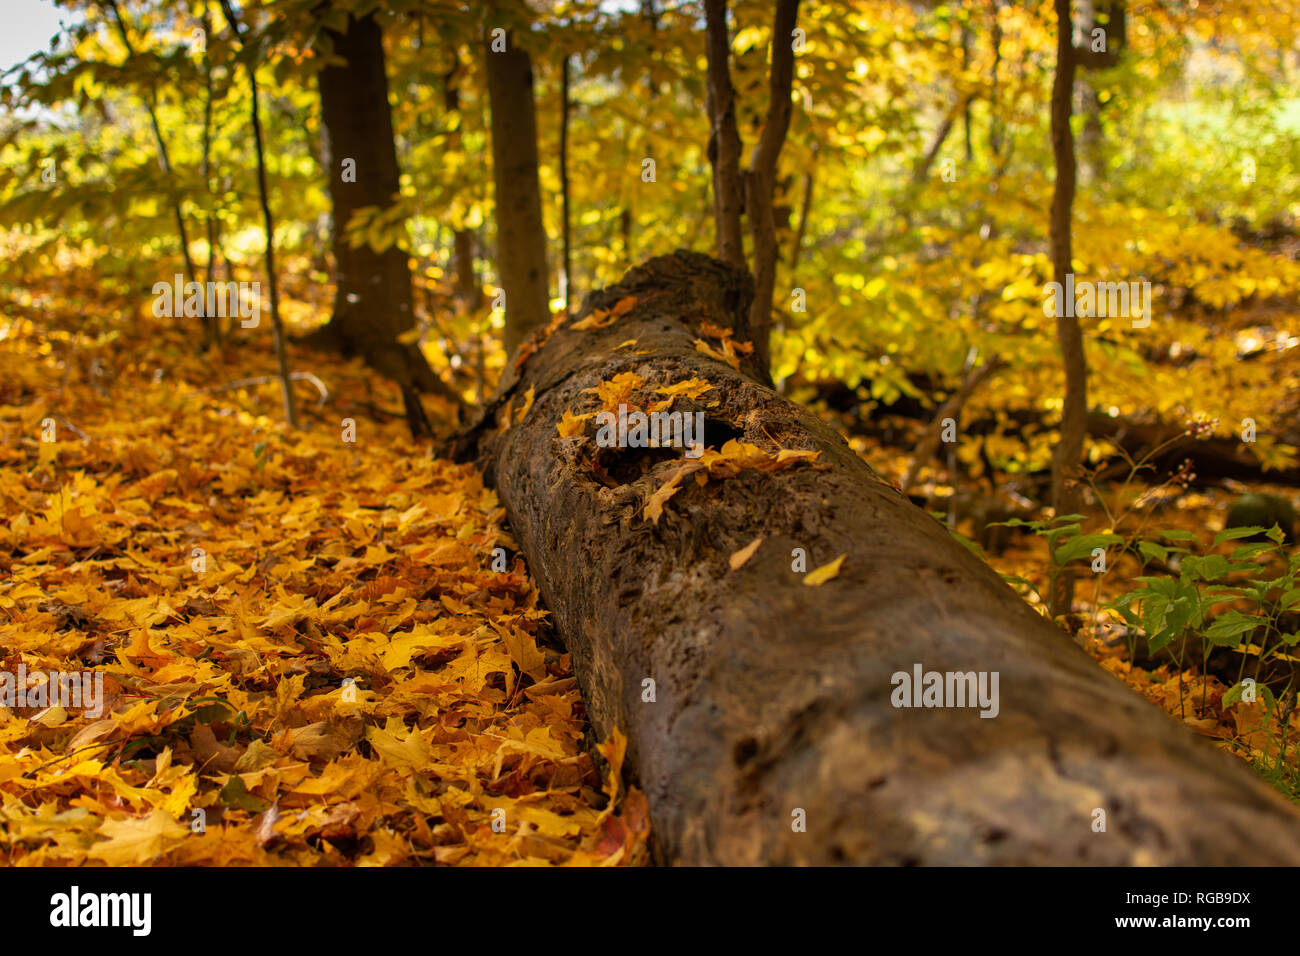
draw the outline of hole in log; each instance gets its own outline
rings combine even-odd
[[[649,472],[656,465],[662,462],[681,458],[684,450],[678,447],[657,447],[635,448],[610,447],[598,449],[595,459],[595,472],[605,476],[614,487],[630,484]],[[703,442],[706,447],[719,449],[729,440],[743,438],[743,431],[724,421],[705,418]]]
[[[639,448],[631,449],[617,448],[603,449],[597,456],[597,469],[602,471],[617,485],[628,485],[648,472],[659,462],[680,458],[681,449],[666,448]]]
[[[743,431],[724,421],[705,418],[704,440],[705,446],[720,449],[729,440],[743,440]]]

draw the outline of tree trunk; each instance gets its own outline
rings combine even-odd
[[[922,468],[934,458],[941,443],[945,420],[951,418],[956,423],[965,404],[984,382],[1006,366],[1006,362],[999,356],[994,356],[979,367],[970,369],[962,383],[937,411],[917,448],[899,489],[905,494],[910,492]]]
[[[707,23],[707,57],[708,111],[711,129],[708,153],[712,168],[717,256],[724,261],[743,267],[745,263],[740,219],[744,200],[744,190],[740,170],[741,145],[735,115],[735,92],[731,82],[729,63],[729,43],[726,0],[705,0]]]
[[[516,43],[514,35],[506,36],[506,50],[493,51],[490,39],[486,51],[486,72],[490,107],[497,232],[497,257],[500,280],[506,296],[504,346],[509,354],[533,331],[549,322],[548,270],[538,171],[538,157],[533,75],[529,53]]]
[[[455,287],[455,296],[463,310],[471,313],[476,311],[482,303],[481,288],[475,271],[474,252],[474,231],[463,226],[454,230],[452,259],[456,278]],[[444,78],[444,109],[449,114],[458,114],[460,110],[459,90],[456,84],[461,67],[458,57],[452,68]],[[448,137],[449,148],[458,152],[462,147],[461,130],[463,126],[463,118]]]
[[[410,407],[414,391],[432,392],[459,405],[458,396],[434,373],[416,345],[399,342],[399,336],[415,327],[412,286],[407,253],[393,244],[378,254],[367,243],[354,248],[345,236],[348,223],[359,208],[376,207],[387,212],[398,196],[400,176],[394,143],[381,29],[372,14],[359,19],[349,15],[346,32],[325,31],[334,53],[346,61],[344,66],[326,66],[318,75],[326,158],[333,211],[333,249],[336,266],[336,294],[331,322],[309,338],[309,342],[363,357],[367,364],[402,387],[408,414],[418,420],[424,413]],[[345,181],[344,160],[353,160],[355,179],[350,170]]]
[[[991,37],[992,59],[990,68],[989,97],[989,151],[995,159],[1000,158],[1002,139],[1000,120],[1001,100],[999,90],[999,69],[1001,61],[1002,29],[1000,21],[1000,0],[990,0]]]
[[[697,351],[696,340],[720,341],[701,324],[743,325],[753,288],[743,269],[683,251],[635,269],[617,286],[587,296],[581,316],[635,296],[631,310],[606,328],[557,330],[504,384],[480,422],[451,449],[462,458],[478,457],[501,496],[523,555],[569,651],[596,734],[626,733],[628,774],[649,798],[656,852],[660,860],[691,864],[1223,864],[1300,862],[1300,814],[1238,762],[1157,711],[1099,667],[928,516],[877,475],[824,423],[762,385],[743,355],[736,370]],[[778,448],[817,450],[819,459],[776,470],[745,469],[698,484],[688,476],[654,522],[643,509],[683,460],[678,450],[596,447],[594,420],[577,436],[559,437],[561,414],[593,411],[598,399],[583,392],[626,371],[645,379],[629,402],[662,397],[652,389],[700,377],[713,386],[693,402],[678,397],[676,406],[705,413],[704,442],[715,450],[734,437],[774,454]],[[915,709],[891,706],[898,678],[918,665],[929,671],[999,673],[997,719],[964,707]],[[838,575],[815,588],[791,566],[796,548],[806,551],[808,570],[846,554]],[[761,537],[759,548],[736,570],[728,559]]]
[[[562,288],[563,307],[566,313],[572,313],[572,284],[570,187],[568,171],[568,143],[570,119],[570,57],[566,54],[562,59],[559,160],[559,171],[561,188]]]
[[[1058,42],[1057,47],[1058,58],[1051,103],[1051,131],[1055,170],[1055,181],[1050,224],[1050,237],[1054,281],[1064,287],[1067,274],[1072,272],[1072,212],[1076,175],[1073,135],[1070,124],[1075,72],[1075,57],[1069,0],[1056,0]],[[1078,319],[1062,308],[1055,321],[1064,366],[1066,384],[1059,441],[1052,459],[1052,505],[1057,515],[1066,515],[1078,512],[1080,497],[1077,479],[1087,427],[1087,372],[1083,336]],[[1052,614],[1068,614],[1073,608],[1074,574],[1067,566],[1057,574],[1050,602]]]
[[[259,109],[259,90],[256,76],[257,58],[248,58],[245,63],[250,93],[250,119],[253,132],[259,197],[265,235],[264,259],[267,275],[271,323],[286,422],[292,429],[298,426],[297,413],[287,353],[287,342],[279,309],[278,276],[275,260],[275,231],[266,173],[267,167]],[[237,39],[241,50],[245,47],[242,29],[229,0],[221,0],[223,13]]]
[[[773,209],[777,165],[790,123],[793,74],[793,39],[799,0],[777,0],[771,42],[771,62],[769,74],[769,107],[761,136],[752,154],[746,181],[746,213],[751,230],[755,283],[755,295],[749,322],[756,362],[765,370],[770,366],[772,312],[778,254],[778,243]]]

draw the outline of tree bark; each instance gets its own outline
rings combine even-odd
[[[773,208],[777,166],[789,125],[792,111],[791,96],[794,69],[792,40],[800,0],[777,0],[771,40],[771,61],[769,73],[769,106],[762,133],[752,154],[746,181],[746,212],[751,232],[755,282],[755,293],[749,324],[757,362],[763,369],[770,366],[772,312],[778,254],[778,244]]]
[[[1086,72],[1113,67],[1118,63],[1127,39],[1126,9],[1124,0],[1082,0],[1080,7],[1082,27],[1081,44],[1076,47],[1076,55],[1086,74],[1079,79],[1082,107],[1085,118],[1082,133],[1082,149],[1087,172],[1087,183],[1093,187],[1106,181],[1107,160],[1105,139],[1101,116],[1104,102]],[[1092,50],[1093,31],[1099,27],[1105,30],[1105,51]]]
[[[538,170],[538,157],[533,75],[530,56],[511,33],[506,39],[506,50],[493,52],[490,38],[486,50],[486,73],[490,107],[497,232],[496,251],[501,284],[506,296],[504,346],[509,354],[533,331],[549,322],[548,269]]]
[[[395,149],[381,28],[372,14],[359,19],[350,14],[345,32],[325,30],[333,50],[346,64],[326,66],[318,75],[326,159],[333,213],[333,250],[336,266],[336,293],[331,321],[307,341],[340,350],[343,354],[361,356],[369,366],[401,386],[409,417],[415,422],[423,418],[423,410],[410,407],[417,391],[437,394],[457,405],[460,398],[433,372],[416,344],[398,342],[400,336],[416,327],[408,255],[394,243],[378,254],[368,243],[353,248],[346,235],[347,226],[358,209],[373,207],[385,212],[394,205],[400,190],[400,173]],[[344,159],[355,160],[355,181],[344,181]]]
[[[743,269],[681,251],[635,269],[617,286],[588,295],[580,316],[635,296],[631,310],[604,329],[575,330],[571,319],[507,376],[482,420],[451,448],[460,458],[478,458],[508,511],[513,533],[571,654],[596,734],[627,733],[627,773],[649,797],[656,853],[661,861],[691,864],[1223,864],[1300,862],[1300,814],[1249,770],[1155,709],[1100,668],[929,517],[878,476],[823,422],[764,387],[747,357],[734,369],[697,351],[697,339],[718,339],[701,322],[730,328],[744,323],[753,289]],[[773,453],[779,448],[816,450],[818,460],[775,471],[744,469],[730,477],[683,481],[656,523],[646,518],[643,506],[682,460],[678,450],[596,447],[593,420],[582,434],[559,437],[561,414],[590,412],[598,401],[583,391],[626,371],[645,379],[632,402],[661,397],[653,389],[699,377],[713,386],[693,402],[678,397],[676,407],[706,414],[704,441],[715,450],[734,437]],[[895,673],[911,673],[916,663],[928,671],[999,672],[999,713],[990,720],[967,708],[912,709],[891,706]],[[809,570],[846,554],[838,576],[815,588],[792,568],[792,550],[806,550]],[[731,570],[728,558],[760,537],[763,542],[743,566]],[[1105,832],[1095,832],[1096,809],[1105,811]]]
[[[1072,206],[1075,192],[1076,174],[1073,134],[1070,126],[1076,60],[1071,18],[1071,0],[1055,0],[1057,19],[1057,66],[1051,101],[1051,132],[1055,169],[1055,181],[1050,224],[1050,238],[1054,281],[1064,286],[1067,274],[1072,272]],[[1083,337],[1079,320],[1062,309],[1055,322],[1064,366],[1066,384],[1059,440],[1052,459],[1052,505],[1057,515],[1066,515],[1078,512],[1080,500],[1077,478],[1087,427],[1087,371]],[[1072,610],[1074,577],[1068,566],[1057,575],[1049,603],[1053,614],[1067,614]]]
[[[990,0],[990,7],[992,60],[990,68],[988,136],[990,153],[995,159],[1000,158],[1002,138],[1000,119],[1001,100],[999,90],[999,70],[1001,62],[1002,30],[1000,19],[1000,0]]]
[[[708,153],[712,169],[717,256],[724,261],[743,267],[745,263],[741,227],[741,215],[744,198],[744,187],[740,172],[741,145],[735,115],[735,92],[730,78],[729,57],[729,41],[726,0],[705,0],[707,23],[707,57],[708,111],[711,129]]]
[[[467,312],[476,312],[482,303],[481,288],[476,275],[474,257],[475,250],[474,231],[462,226],[454,230],[452,259],[456,278],[455,295],[462,309]],[[449,114],[460,114],[459,90],[457,83],[461,68],[458,57],[452,68],[444,78],[444,109]],[[463,118],[448,138],[449,148],[458,151],[462,148],[462,138]]]
[[[570,206],[570,188],[568,170],[568,143],[570,119],[570,57],[565,53],[561,65],[561,98],[560,121],[559,170],[561,189],[561,210],[562,268],[561,273],[563,281],[562,297],[566,314],[572,311],[571,215]]]

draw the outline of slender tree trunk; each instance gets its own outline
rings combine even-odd
[[[486,45],[486,74],[490,104],[497,233],[496,253],[501,284],[506,296],[504,345],[511,354],[531,332],[545,326],[549,320],[549,280],[539,178],[533,72],[530,56],[512,34],[506,36],[506,50],[493,51],[491,38]]]
[[[735,117],[735,92],[731,82],[729,63],[729,41],[726,0],[705,0],[707,22],[708,108],[711,130],[708,152],[712,168],[717,256],[724,261],[743,267],[745,263],[741,227],[741,215],[744,198],[744,186],[740,171],[741,145]]]
[[[290,426],[296,428],[298,424],[287,353],[287,344],[279,311],[278,285],[274,254],[274,223],[269,200],[269,190],[267,185],[265,156],[259,110],[258,84],[256,78],[256,64],[251,58],[246,65],[251,97],[251,119],[257,163],[257,177],[266,241],[264,258],[267,272],[273,336],[286,420]],[[228,0],[220,0],[226,18],[242,47],[243,39],[241,28]]]
[[[372,14],[358,19],[350,14],[345,31],[324,31],[333,51],[345,64],[324,67],[318,75],[325,153],[333,215],[333,248],[336,272],[336,290],[332,320],[308,340],[357,356],[401,388],[409,422],[424,432],[424,411],[416,408],[419,392],[434,393],[459,406],[460,399],[433,371],[417,345],[398,340],[416,327],[409,255],[395,243],[378,253],[367,243],[353,247],[346,230],[356,211],[369,206],[387,212],[399,198],[400,180],[391,116],[381,28]]]
[[[562,275],[564,311],[569,314],[572,310],[571,298],[572,292],[570,188],[568,169],[568,147],[570,104],[570,57],[566,54],[562,60],[559,164],[562,207]]]
[[[915,483],[921,468],[935,456],[942,438],[944,420],[951,418],[955,421],[959,418],[964,405],[983,383],[1004,367],[1007,363],[999,356],[995,356],[980,366],[970,369],[962,383],[938,410],[925,435],[919,444],[900,486],[904,494],[908,493]]]
[[[1084,116],[1082,135],[1082,150],[1089,186],[1100,184],[1106,180],[1107,162],[1104,129],[1102,122],[1103,103],[1090,74],[1096,70],[1109,68],[1117,64],[1127,41],[1127,21],[1125,0],[1081,0],[1082,46],[1078,51],[1084,72],[1078,82]],[[1094,31],[1099,28],[1103,30],[1104,50],[1093,49]]]
[[[1002,29],[1000,19],[1001,0],[990,0],[992,61],[990,71],[989,130],[989,150],[995,160],[1001,156],[1002,142],[1000,107],[1000,69],[1002,50]]]
[[[793,35],[796,23],[799,0],[777,0],[772,33],[768,113],[760,139],[752,154],[746,181],[747,213],[752,237],[755,283],[755,296],[749,323],[757,361],[761,368],[770,369],[772,315],[778,255],[778,244],[773,208],[777,165],[789,126],[792,109],[791,97],[794,71]]]
[[[466,312],[475,312],[482,304],[481,288],[475,270],[475,238],[473,230],[462,227],[455,229],[453,239],[453,262],[456,278],[456,298]],[[462,67],[458,61],[445,77],[444,106],[448,114],[460,114],[459,90],[455,84]],[[462,117],[455,130],[449,137],[448,144],[451,150],[460,150],[462,145],[461,129],[463,125]]]
[[[457,299],[468,313],[478,309],[481,304],[482,297],[475,267],[475,254],[474,231],[467,229],[456,229],[453,236],[453,258],[456,278],[455,293]]]
[[[1164,715],[1096,664],[929,517],[880,477],[825,423],[764,387],[747,359],[736,370],[696,351],[702,320],[724,328],[744,323],[752,284],[742,269],[682,252],[650,261],[586,300],[580,316],[632,296],[634,306],[606,329],[559,328],[518,370],[511,368],[485,418],[462,441],[461,454],[481,460],[508,514],[513,535],[571,657],[596,735],[626,734],[625,770],[649,801],[655,854],[663,861],[688,864],[1135,865],[1300,864],[1300,812],[1244,765]],[[663,485],[689,461],[680,450],[600,446],[595,421],[568,438],[556,432],[563,413],[597,409],[594,386],[629,371],[643,378],[637,401],[689,378],[712,385],[698,401],[679,399],[676,410],[703,414],[703,441],[716,454],[732,439],[757,447],[729,460],[771,465],[779,448],[817,452],[816,460],[774,470],[740,466],[679,476],[678,491],[663,502]],[[906,695],[919,671],[947,682],[947,707]],[[983,673],[986,690],[997,679],[996,714],[961,692]],[[532,410],[501,430],[496,415],[528,396]],[[842,557],[836,576],[812,588],[805,573]],[[663,511],[654,519],[645,509],[658,492]],[[647,355],[618,347],[635,337]]]
[[[957,116],[965,111],[969,102],[968,98],[963,98],[946,114],[924,154],[917,162],[913,169],[912,178],[914,184],[918,185],[924,183],[928,176],[935,160],[951,132],[956,120]]]
[[[185,266],[187,281],[197,280],[197,274],[190,250],[187,228],[173,177],[168,149],[157,117],[155,92],[151,89],[144,101],[158,150],[159,162],[165,183],[164,192],[168,195],[176,224],[177,233]],[[126,23],[116,0],[108,0],[109,7],[113,15],[121,38],[129,58],[135,58],[135,53]],[[205,315],[205,338],[208,319]]]
[[[201,171],[204,188],[204,223],[208,252],[205,273],[205,282],[215,282],[214,270],[216,259],[217,237],[216,233],[215,200],[211,186],[211,149],[214,102],[214,87],[211,62],[207,49],[207,41],[211,34],[211,23],[205,2],[201,20],[204,37],[203,65],[204,89],[204,120],[203,125]],[[205,334],[206,338],[205,345],[221,346],[223,338],[221,317],[214,315],[208,317]]]
[[[811,207],[813,202],[815,179],[815,166],[817,153],[815,145],[809,165],[803,176],[803,191],[799,217],[795,234],[792,241],[790,260],[790,274],[792,279],[796,278],[805,234]]]
[[[1069,0],[1055,0],[1058,33],[1057,66],[1051,101],[1051,133],[1056,173],[1050,227],[1050,237],[1054,281],[1065,287],[1067,274],[1072,273],[1072,206],[1075,190],[1075,160],[1071,118],[1075,69],[1075,53]],[[1073,309],[1062,308],[1056,319],[1057,333],[1064,365],[1066,384],[1059,441],[1052,458],[1052,504],[1057,516],[1077,513],[1081,499],[1077,480],[1087,428],[1087,371],[1082,330]],[[1050,604],[1053,614],[1068,614],[1072,608],[1074,588],[1073,571],[1068,567],[1058,568]]]
[[[1084,116],[1084,122],[1081,134],[1081,149],[1084,158],[1087,186],[1095,186],[1105,182],[1106,164],[1104,133],[1101,119],[1102,103],[1095,87],[1085,76],[1080,78],[1078,82]]]
[[[965,159],[968,164],[973,161],[973,146],[971,122],[971,106],[972,98],[964,95],[961,109],[963,121],[963,128],[965,151]],[[963,73],[968,70],[970,62],[972,37],[972,33],[969,21],[963,21],[961,26],[960,37],[962,56],[961,60]]]

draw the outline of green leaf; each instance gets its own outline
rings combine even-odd
[[[1220,555],[1212,554],[1205,557],[1201,571],[1202,575],[1206,581],[1215,581],[1226,575],[1230,569],[1228,560]]]
[[[1249,615],[1236,611],[1228,611],[1216,618],[1209,628],[1204,632],[1204,637],[1212,643],[1222,646],[1239,643],[1238,636],[1268,623],[1268,619],[1257,615]]]
[[[1055,553],[1056,562],[1061,565],[1076,559],[1091,555],[1096,548],[1104,548],[1117,544],[1123,544],[1123,538],[1113,533],[1094,533],[1076,537],[1071,539],[1057,549]]]
[[[1224,542],[1253,536],[1264,531],[1263,527],[1231,527],[1220,531],[1215,537],[1211,547],[1216,548]],[[1268,546],[1260,544],[1259,547],[1268,548]]]

